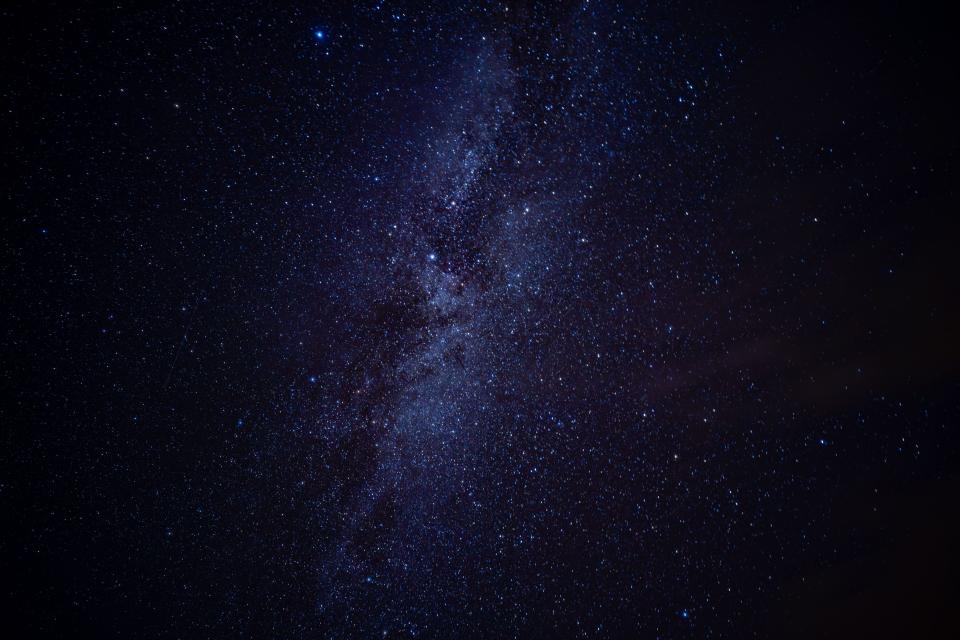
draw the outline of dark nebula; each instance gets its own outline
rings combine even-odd
[[[948,17],[918,3],[669,3],[622,2],[278,3],[241,1],[38,5],[3,8],[3,234],[2,575],[9,637],[184,638],[704,638],[949,637],[957,632],[959,306],[955,282],[957,107],[950,95],[957,76]]]

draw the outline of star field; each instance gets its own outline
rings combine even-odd
[[[584,0],[577,3],[186,3],[6,9],[4,108],[4,438],[0,495],[11,523],[2,543],[11,625],[27,637],[612,638],[900,637],[952,628],[956,551],[958,306],[952,293],[955,132],[950,106],[938,98],[948,56],[936,15],[900,5],[864,11],[810,3],[749,6]]]

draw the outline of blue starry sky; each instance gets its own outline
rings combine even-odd
[[[917,6],[837,7],[830,3],[660,3],[583,0],[579,2],[176,2],[4,8],[4,341],[0,494],[10,523],[2,542],[4,594],[23,637],[172,638],[716,638],[928,636],[951,622],[958,457],[958,306],[953,292],[956,126],[943,86],[951,78],[944,16]]]

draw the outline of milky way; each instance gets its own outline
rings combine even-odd
[[[236,3],[11,14],[10,59],[21,61],[6,92],[10,225],[4,245],[7,317],[4,387],[12,391],[2,493],[17,525],[7,544],[16,578],[7,588],[30,635],[118,637],[598,637],[821,637],[902,634],[939,627],[949,606],[947,580],[956,567],[948,505],[956,487],[957,305],[949,294],[949,168],[957,140],[940,132],[953,114],[929,93],[943,77],[933,20],[897,7],[865,16],[833,7],[646,4],[587,0],[577,3],[355,3],[283,6]]]

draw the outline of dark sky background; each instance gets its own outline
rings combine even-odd
[[[580,3],[217,2],[16,4],[2,9],[3,338],[0,473],[3,626],[19,637],[178,638],[236,637],[619,638],[915,637],[956,628],[960,313],[956,293],[956,69],[951,21],[931,3],[638,3],[586,0]]]

